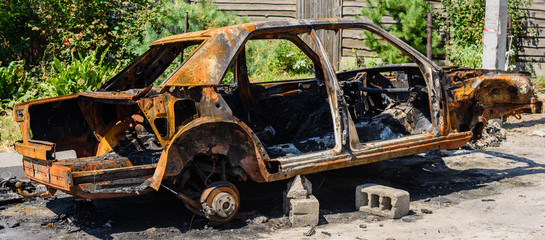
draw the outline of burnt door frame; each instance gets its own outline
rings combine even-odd
[[[347,104],[342,97],[342,91],[339,85],[335,70],[332,65],[328,55],[320,37],[315,28],[312,28],[313,38],[317,47],[317,52],[320,56],[326,77],[331,104],[332,111],[335,111],[333,117],[335,124],[336,132],[339,126],[340,130],[339,137],[342,143],[342,152],[352,153],[358,155],[371,148],[384,147],[413,138],[421,138],[436,137],[440,135],[440,129],[444,120],[442,115],[446,109],[440,107],[442,88],[438,81],[436,74],[438,67],[418,52],[397,38],[385,31],[371,24],[357,24],[352,27],[369,31],[385,40],[403,52],[414,61],[422,73],[427,86],[430,108],[431,119],[433,127],[431,131],[424,133],[406,136],[397,139],[381,140],[374,143],[368,146],[360,142],[355,127],[354,122],[349,117]],[[337,147],[338,140],[336,134],[336,151],[341,152]],[[339,28],[352,28],[344,26]]]

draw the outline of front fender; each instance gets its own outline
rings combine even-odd
[[[454,97],[454,101],[450,103],[449,109],[451,110],[451,122],[453,128],[463,131],[471,130],[478,123],[486,124],[487,120],[497,118],[506,117],[522,113],[532,113],[541,112],[542,103],[537,100],[532,83],[528,77],[521,73],[514,73],[501,71],[479,70],[466,70],[453,73],[449,75],[454,82],[451,91]]]

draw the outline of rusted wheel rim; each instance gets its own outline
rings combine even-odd
[[[239,209],[239,193],[235,186],[228,182],[215,182],[208,187],[204,190],[201,196],[200,202],[202,205],[204,214],[211,222],[220,223],[225,223],[231,220],[235,216]]]

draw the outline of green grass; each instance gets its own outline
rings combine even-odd
[[[6,110],[0,113],[0,152],[14,151],[13,144],[18,140],[22,139],[21,131],[19,127],[13,120],[13,114],[12,110]]]
[[[249,79],[251,83],[270,82],[279,81],[293,80],[308,79],[315,78],[315,74],[309,74],[305,73],[301,74],[291,74],[284,72],[274,71],[270,71],[272,72],[267,72],[262,74],[256,75],[253,76]]]

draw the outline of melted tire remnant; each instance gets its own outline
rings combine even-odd
[[[482,133],[482,137],[478,139],[469,141],[463,148],[473,150],[482,150],[489,147],[499,147],[506,138],[506,132],[498,121],[489,121],[485,128],[483,129]]]

